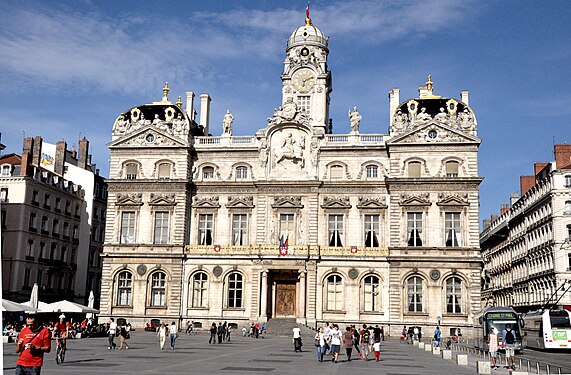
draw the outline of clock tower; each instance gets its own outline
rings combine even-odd
[[[286,55],[282,77],[282,105],[289,101],[295,102],[299,111],[304,111],[310,119],[310,125],[315,129],[316,133],[327,133],[329,114],[330,94],[332,90],[331,75],[327,68],[328,44],[328,39],[318,28],[313,25],[309,15],[309,7],[306,11],[305,24],[293,31],[287,42]]]

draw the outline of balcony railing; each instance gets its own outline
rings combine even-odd
[[[259,147],[261,141],[254,136],[203,136],[201,137],[195,137],[194,148],[229,147],[227,146],[244,147]],[[369,145],[373,144],[384,145],[387,135],[381,134],[327,134],[323,140],[322,146],[332,145],[336,146],[341,145]]]
[[[185,248],[185,254],[190,255],[203,255],[227,257],[225,256],[286,257],[302,258],[329,257],[358,258],[359,257],[386,257],[390,254],[388,248],[380,247],[376,248],[364,247],[333,247],[310,245],[292,245],[287,247],[287,253],[285,248],[280,249],[279,245],[269,244],[264,245],[239,246],[201,245],[187,245]]]

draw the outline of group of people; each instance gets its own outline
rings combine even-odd
[[[119,337],[120,341],[119,350],[122,350],[124,346],[126,350],[129,349],[127,342],[128,339],[130,339],[130,331],[131,327],[130,324],[125,324],[119,325],[116,323],[114,318],[110,318],[110,322],[107,324],[108,346],[108,350],[114,349],[116,348],[115,337]]]
[[[209,344],[222,344],[223,341],[230,341],[231,337],[231,328],[229,324],[225,321],[224,323],[220,322],[217,326],[214,321],[212,324],[209,331],[210,333]]]
[[[504,330],[502,332],[501,342],[498,335],[498,330],[494,327],[492,328],[490,333],[488,336],[489,352],[491,360],[491,367],[495,370],[499,368],[497,364],[497,353],[501,343],[505,349],[506,367],[507,368],[515,371],[515,350],[516,332],[512,328],[512,324],[507,323]]]
[[[252,322],[249,328],[248,329],[245,325],[242,329],[242,336],[245,337],[247,336],[253,338],[264,338],[264,334],[266,333],[266,323]]]
[[[348,363],[352,360],[353,347],[357,353],[358,358],[367,361],[372,353],[376,361],[380,361],[381,347],[381,342],[384,341],[384,328],[377,325],[371,325],[363,324],[361,328],[352,325],[345,327],[345,332],[341,332],[337,324],[330,325],[327,321],[322,328],[321,326],[314,337],[317,357],[318,362],[323,362],[325,355],[331,355],[331,361],[337,364],[342,345],[345,349]],[[296,330],[297,326],[294,330],[294,345],[296,342]],[[293,348],[297,351],[297,345]]]

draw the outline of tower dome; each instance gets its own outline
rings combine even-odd
[[[324,49],[328,50],[327,46],[328,44],[328,39],[321,30],[313,25],[311,20],[309,16],[309,8],[306,12],[306,16],[305,25],[301,26],[294,30],[290,36],[287,41],[287,50],[296,46],[305,45],[312,45],[324,48]]]

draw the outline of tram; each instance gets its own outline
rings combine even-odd
[[[559,350],[571,349],[571,312],[566,310],[547,310],[543,311],[539,311],[526,314],[523,318],[524,323],[523,332],[523,342],[525,347],[541,349],[561,349]]]
[[[515,339],[514,348],[516,352],[523,350],[522,339],[522,323],[520,318],[516,311],[509,307],[502,307],[496,306],[494,307],[487,307],[477,314],[474,319],[475,343],[475,347],[488,351],[489,349],[488,336],[492,328],[496,328],[500,343],[499,348],[503,350],[502,338],[503,340],[502,334],[505,329],[506,324],[510,323],[515,334]]]

